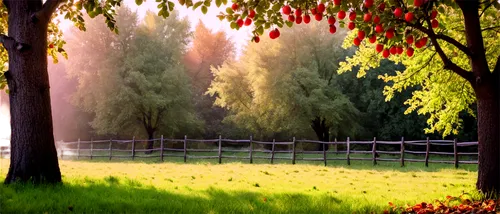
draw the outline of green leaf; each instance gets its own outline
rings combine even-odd
[[[185,4],[185,0],[179,0],[180,5],[183,6]]]
[[[175,6],[175,4],[173,2],[169,1],[168,2],[169,10],[172,11],[173,11],[173,10]]]
[[[234,13],[234,12],[231,7],[227,7],[226,9],[226,13],[230,14],[230,15]]]
[[[205,14],[207,13],[208,9],[204,4],[201,8],[202,13]]]
[[[222,4],[226,5],[228,3],[227,0],[222,0]]]
[[[208,7],[210,7],[211,3],[211,1],[210,0],[206,0],[205,2],[204,0],[204,5]]]
[[[275,4],[272,6],[272,10],[277,12],[281,9],[281,5],[279,4]]]
[[[285,23],[288,27],[292,27],[293,26],[293,22],[287,21]]]
[[[197,10],[196,9],[203,4],[203,2],[201,1],[197,2],[193,5],[193,10]]]
[[[221,6],[222,2],[222,0],[216,0],[215,3],[216,1],[216,6],[219,7]]]
[[[230,25],[231,29],[236,29],[238,27],[237,23],[233,22],[232,21]]]
[[[135,0],[135,2],[139,7],[143,2],[143,0]]]
[[[263,35],[264,34],[264,30],[263,26],[259,26],[256,30],[256,31],[259,35]]]

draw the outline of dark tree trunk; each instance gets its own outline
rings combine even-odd
[[[499,168],[500,160],[500,138],[499,134],[500,126],[499,103],[500,98],[498,88],[499,83],[498,79],[490,78],[492,79],[487,80],[475,89],[477,98],[478,120],[479,162],[477,186],[477,189],[486,192],[496,191],[500,190],[500,166]]]
[[[154,136],[154,130],[148,129],[148,139],[147,146],[146,146],[148,150],[152,150],[154,147],[154,140],[153,142]],[[150,154],[153,152],[151,151],[146,151],[145,154]]]
[[[48,19],[34,21],[30,18],[33,13],[39,11],[42,7],[42,1],[3,0],[9,11],[8,22],[8,31],[9,37],[4,37],[4,46],[8,49],[9,59],[9,70],[6,75],[10,92],[9,96],[10,102],[11,126],[11,159],[9,171],[4,183],[11,183],[16,181],[38,183],[56,183],[61,182],[61,175],[58,163],[56,147],[54,143],[50,96],[49,89],[49,81],[47,69],[47,33]]]
[[[326,124],[326,120],[324,118],[316,117],[315,120],[312,121],[311,127],[315,132],[319,141],[321,141],[328,142],[330,139],[329,132],[330,126],[329,128]],[[323,147],[325,150],[328,150],[328,144],[325,145],[325,148],[322,144],[318,144],[316,148],[317,151],[323,151]]]

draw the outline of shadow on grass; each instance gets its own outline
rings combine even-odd
[[[82,179],[79,184],[72,183],[54,186],[35,186],[22,184],[0,185],[0,213],[354,213],[368,213],[372,211],[378,213],[382,211],[384,206],[375,204],[358,203],[356,199],[336,196],[332,193],[312,195],[293,193],[282,193],[267,195],[261,193],[248,191],[226,191],[212,187],[206,190],[195,191],[185,187],[181,190],[176,188],[171,190],[160,190],[152,186],[146,186],[134,180],[117,178],[111,176],[101,180]]]

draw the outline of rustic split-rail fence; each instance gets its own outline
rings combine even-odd
[[[456,140],[419,140],[407,141],[403,138],[399,141],[380,141],[375,138],[370,141],[353,141],[348,138],[344,141],[336,141],[328,142],[308,140],[299,140],[294,138],[288,142],[278,142],[274,140],[270,142],[256,141],[251,138],[242,140],[223,139],[223,138],[203,140],[195,139],[188,139],[186,135],[183,139],[168,139],[162,137],[158,139],[146,140],[112,140],[98,140],[67,142],[58,142],[56,145],[60,159],[89,159],[102,158],[110,160],[114,159],[158,158],[162,161],[168,157],[175,157],[185,162],[189,159],[217,159],[219,164],[224,159],[234,159],[247,160],[252,163],[257,159],[269,160],[271,164],[278,160],[284,160],[294,164],[298,161],[322,161],[326,167],[328,161],[345,161],[349,166],[352,161],[370,161],[375,165],[380,161],[399,162],[402,167],[407,162],[422,162],[427,166],[431,163],[442,163],[453,164],[457,167],[461,164],[477,164],[478,154],[477,150],[478,142],[460,142]],[[3,149],[0,154],[6,156]],[[149,150],[147,144],[150,144]]]

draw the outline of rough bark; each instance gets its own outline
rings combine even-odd
[[[311,124],[311,128],[314,130],[317,137],[319,141],[321,141],[328,142],[330,137],[329,134],[329,129],[331,128],[326,125],[326,120],[319,117],[316,117],[315,120],[313,120]],[[317,151],[323,151],[323,147],[325,150],[328,150],[328,145],[325,145],[325,148],[322,144],[318,144],[318,145],[316,148]]]
[[[49,19],[33,20],[32,15],[42,9],[42,1],[15,0],[7,1],[3,0],[9,11],[8,22],[8,29],[9,37],[18,44],[24,45],[6,46],[9,56],[9,70],[6,76],[10,92],[9,96],[10,102],[11,126],[11,158],[9,171],[4,183],[21,182],[44,183],[56,183],[61,182],[61,175],[58,163],[56,147],[54,143],[48,73],[47,68],[47,28]],[[52,8],[47,8],[47,13],[52,13]]]
[[[498,72],[491,72],[488,66],[484,45],[479,17],[479,1],[463,0],[457,0],[457,4],[461,7],[464,17],[465,33],[467,45],[471,52],[469,56],[472,72],[474,79],[468,79],[474,89],[477,100],[478,118],[478,125],[479,157],[478,178],[476,186],[478,190],[487,193],[498,191],[500,186],[500,162],[499,158],[500,152],[500,138],[499,133],[500,125],[499,106],[500,98],[498,88]]]

